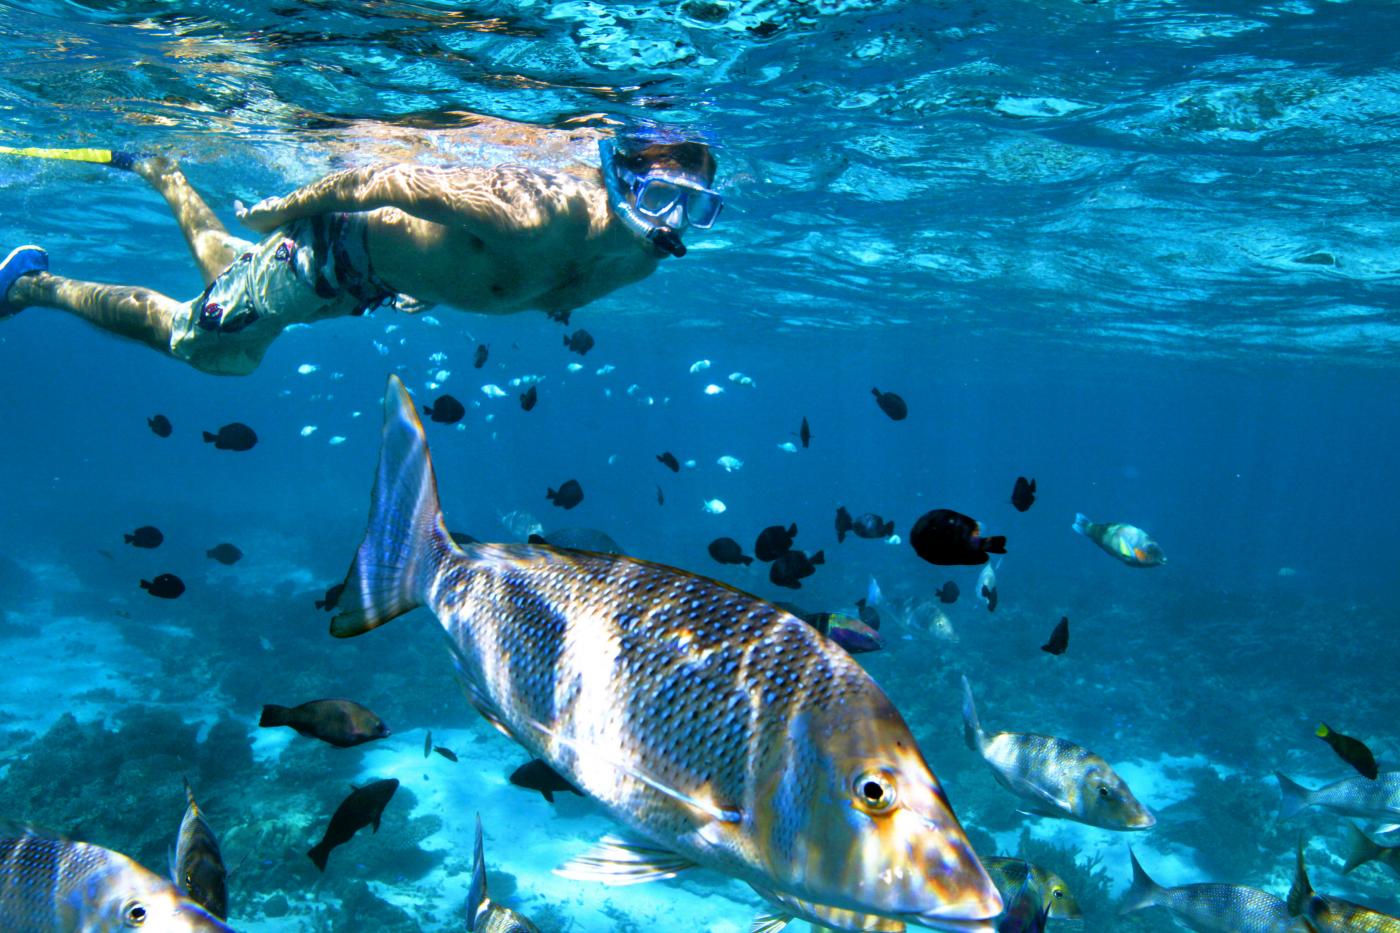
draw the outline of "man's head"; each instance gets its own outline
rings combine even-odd
[[[682,257],[686,250],[679,237],[689,227],[708,229],[717,221],[724,199],[711,187],[716,173],[716,162],[708,146],[690,141],[675,142],[624,138],[602,143],[603,171],[613,209],[633,231],[650,242],[663,253]]]

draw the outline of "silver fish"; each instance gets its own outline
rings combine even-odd
[[[27,827],[0,826],[0,929],[10,933],[111,933],[139,928],[162,933],[230,933],[230,928],[185,897],[175,886],[122,854],[95,845],[47,835]]]
[[[1129,566],[1145,568],[1165,564],[1167,560],[1160,546],[1142,529],[1126,523],[1095,523],[1082,513],[1078,513],[1072,527],[1074,531],[1087,537],[1107,553]]]
[[[530,920],[510,909],[491,902],[487,894],[486,871],[481,819],[478,813],[476,821],[473,874],[467,902],[467,933],[539,933],[538,929]]]
[[[999,783],[1029,803],[1031,812],[1047,816],[1065,818],[1112,830],[1145,830],[1155,825],[1155,817],[1137,800],[1125,782],[1104,759],[1085,748],[1056,737],[1032,734],[1001,732],[988,736],[980,727],[969,681],[963,676],[964,700],[963,704],[964,732],[967,745],[987,762]]]
[[[1316,806],[1343,815],[1393,824],[1400,823],[1400,771],[1382,772],[1375,781],[1359,775],[1343,779],[1314,790],[1303,787],[1280,772],[1275,772],[1281,791],[1280,810],[1279,815],[1281,819],[1291,818],[1307,807]]]
[[[786,916],[845,930],[903,931],[910,923],[944,930],[987,933],[1002,904],[902,717],[858,663],[800,619],[761,600],[700,576],[630,558],[523,544],[455,544],[445,531],[423,430],[402,382],[390,376],[380,460],[366,536],[357,552],[331,633],[339,637],[357,636],[423,604],[432,608],[445,631],[469,700],[486,718],[651,844],[611,841],[572,862],[560,873],[618,883],[648,882],[699,864],[745,881]]]
[[[189,781],[184,781],[188,807],[180,825],[173,865],[173,879],[193,900],[206,908],[214,916],[224,920],[227,916],[227,874],[217,839],[196,802]]]
[[[1379,845],[1353,824],[1345,822],[1348,833],[1349,846],[1342,874],[1348,874],[1360,866],[1373,861],[1384,865],[1400,876],[1400,845]]]
[[[1156,906],[1164,907],[1195,930],[1223,933],[1288,933],[1297,929],[1294,919],[1283,899],[1258,889],[1242,885],[1215,883],[1197,883],[1165,888],[1154,882],[1142,867],[1130,849],[1133,874],[1132,883],[1119,914],[1126,914]]]
[[[1297,848],[1295,877],[1287,898],[1287,908],[1291,914],[1308,922],[1306,929],[1312,933],[1400,933],[1400,918],[1384,914],[1361,905],[1320,895],[1313,890],[1305,868],[1303,844],[1301,840]]]

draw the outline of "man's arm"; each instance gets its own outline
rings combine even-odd
[[[264,233],[295,219],[333,212],[359,212],[392,207],[418,218],[449,226],[464,227],[485,237],[529,232],[543,226],[552,213],[562,208],[568,192],[536,172],[517,167],[443,169],[410,163],[345,170],[325,177],[286,196],[265,199],[249,208],[237,205],[238,218],[251,229]]]

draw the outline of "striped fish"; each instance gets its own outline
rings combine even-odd
[[[541,933],[530,920],[510,909],[490,901],[487,890],[482,824],[478,813],[476,820],[473,873],[467,904],[467,933]]]
[[[110,933],[140,929],[154,933],[229,933],[229,928],[184,896],[176,887],[124,855],[101,847],[45,834],[28,827],[0,826],[0,929],[7,933]]]
[[[964,695],[963,710],[965,739],[969,747],[983,757],[999,783],[1028,803],[1028,810],[1039,815],[1069,819],[1112,830],[1145,830],[1155,825],[1155,818],[1136,798],[1123,780],[1104,759],[1085,748],[1053,736],[1003,732],[987,735],[980,726],[969,681],[962,677]]]
[[[1383,772],[1374,781],[1356,774],[1316,789],[1307,789],[1276,770],[1281,793],[1279,819],[1289,819],[1309,807],[1319,807],[1341,815],[1382,822],[1391,826],[1400,822],[1400,771]]]
[[[630,558],[527,544],[455,544],[445,530],[423,429],[402,383],[392,375],[385,400],[385,425],[368,529],[351,568],[331,632],[338,637],[357,636],[421,605],[430,606],[445,630],[466,694],[482,715],[650,844],[611,840],[565,867],[565,875],[627,884],[668,877],[697,864],[745,881],[776,908],[768,923],[798,918],[846,931],[904,931],[908,925],[988,933],[1002,903],[902,718],[872,679],[850,656],[796,617],[752,596],[683,571]]]
[[[187,808],[179,829],[173,867],[173,880],[190,898],[204,907],[214,916],[223,919],[227,917],[227,874],[217,839],[195,800],[191,786],[186,778],[184,783],[187,800]]]

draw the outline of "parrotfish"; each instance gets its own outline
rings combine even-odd
[[[525,917],[510,909],[493,902],[488,898],[482,827],[479,813],[476,819],[473,872],[467,903],[467,930],[471,933],[539,933],[538,927]]]
[[[1155,825],[1155,817],[1137,800],[1125,782],[1102,757],[1085,748],[1058,737],[1033,734],[1001,732],[988,736],[980,726],[969,681],[963,676],[963,710],[965,738],[969,747],[983,757],[999,783],[1028,803],[1030,811],[1040,815],[1068,819],[1112,830],[1145,830]]]
[[[1280,786],[1281,796],[1279,817],[1287,820],[1308,807],[1315,806],[1343,815],[1393,824],[1400,823],[1400,771],[1383,772],[1374,780],[1359,776],[1349,777],[1310,791],[1279,772],[1275,772]]]
[[[1142,529],[1126,523],[1097,523],[1090,521],[1083,513],[1078,513],[1072,527],[1074,531],[1088,538],[1113,557],[1132,567],[1153,567],[1166,563],[1166,558],[1160,546]]]
[[[186,892],[191,899],[205,907],[210,914],[220,919],[227,918],[227,875],[217,838],[197,804],[190,783],[186,779],[184,783],[187,800],[187,808],[180,825],[172,868],[174,882]]]
[[[70,933],[78,930],[93,933],[114,933],[142,928],[170,933],[230,933],[230,928],[185,896],[169,881],[161,878],[123,854],[99,846],[47,835],[26,827],[0,827],[0,930],[30,933]]]
[[[1019,858],[992,856],[982,856],[982,863],[1003,897],[1004,902],[1010,903],[1022,885],[1029,884],[1050,918],[1059,919],[1079,919],[1082,914],[1077,902],[1063,880],[1056,874],[1040,866]]]
[[[1198,883],[1165,888],[1156,883],[1144,870],[1130,849],[1133,874],[1132,883],[1119,914],[1126,914],[1156,906],[1164,907],[1193,930],[1227,933],[1286,933],[1297,928],[1284,900],[1262,890],[1244,885],[1217,883]]]
[[[966,933],[989,933],[1003,905],[901,715],[859,664],[797,617],[731,587],[669,567],[621,556],[567,551],[531,544],[454,544],[445,531],[424,432],[402,383],[392,375],[385,400],[385,427],[368,528],[348,575],[333,636],[360,635],[420,606],[430,606],[445,631],[465,694],[481,715],[597,803],[644,842],[609,840],[559,870],[564,876],[627,884],[666,878],[693,866],[707,867],[748,883],[778,912],[765,925],[797,918],[845,931],[905,931],[909,925]]]

